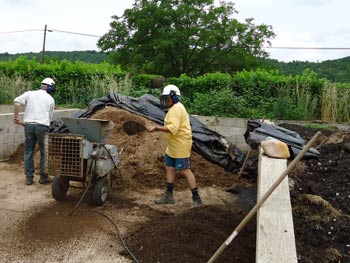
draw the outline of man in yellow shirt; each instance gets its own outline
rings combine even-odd
[[[164,87],[163,92],[160,98],[160,102],[163,107],[169,108],[168,112],[164,120],[164,126],[148,126],[147,129],[149,132],[160,131],[164,132],[167,143],[167,147],[165,153],[166,177],[167,185],[167,189],[165,193],[161,198],[154,201],[157,204],[174,204],[173,191],[174,184],[176,173],[177,172],[186,177],[187,180],[191,189],[192,194],[193,206],[198,206],[202,204],[196,183],[196,180],[191,170],[191,159],[192,137],[192,133],[188,114],[183,104],[179,100],[180,92],[177,86],[173,85],[168,85]]]

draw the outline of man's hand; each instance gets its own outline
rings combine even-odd
[[[150,132],[156,131],[157,126],[148,126],[145,128],[149,131],[147,132]]]
[[[14,115],[13,121],[15,124],[19,124],[19,121],[18,116]]]
[[[13,122],[16,124],[24,126],[26,125],[21,121],[19,120],[18,116],[15,115],[13,119]]]
[[[24,126],[24,123],[20,121],[18,117],[19,115],[20,108],[20,104],[17,102],[15,102],[14,105],[14,114],[13,121],[15,124],[19,124],[23,126]]]
[[[145,128],[150,132],[158,131],[163,132],[169,133],[170,132],[168,128],[165,126],[158,126],[150,125]]]

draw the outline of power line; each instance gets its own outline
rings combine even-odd
[[[66,33],[78,35],[88,36],[95,37],[99,37],[99,38],[103,36],[89,34],[83,33],[74,32],[61,30],[51,29],[49,29],[48,32],[57,32]]]
[[[77,32],[67,31],[55,29],[47,29],[48,32],[56,32],[72,34],[79,35],[94,37],[102,37],[102,36],[90,34],[83,33]],[[3,34],[18,33],[32,31],[43,31],[43,29],[29,29],[25,30],[20,30],[14,31],[0,32],[0,34]]]
[[[275,47],[271,46],[272,47],[265,47],[263,48],[280,49],[302,49],[319,50],[350,50],[350,48],[348,47],[278,47],[280,46]]]
[[[350,50],[350,47],[305,47],[281,46],[266,46],[265,49],[285,49],[304,50]],[[47,29],[48,32],[56,32],[72,34],[99,38],[103,36],[91,34],[76,32],[62,30],[56,29]],[[0,34],[4,34],[17,33],[32,31],[44,31],[41,29],[29,29],[25,30],[20,30],[14,31],[0,32]]]
[[[17,33],[23,32],[34,31],[44,31],[41,29],[28,29],[26,30],[22,30],[14,31],[0,32],[0,34],[4,34]]]

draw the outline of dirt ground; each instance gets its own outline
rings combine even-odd
[[[113,120],[115,126],[109,137],[108,143],[117,145],[120,155],[119,169],[123,179],[118,176],[117,187],[103,207],[96,207],[91,204],[91,197],[89,193],[72,216],[68,215],[82,195],[83,190],[70,188],[65,202],[56,202],[51,195],[51,186],[38,184],[38,171],[34,179],[36,184],[29,186],[24,185],[23,164],[23,147],[19,148],[16,154],[7,162],[0,163],[1,179],[0,211],[3,215],[0,220],[0,229],[2,236],[0,243],[1,262],[133,262],[123,245],[117,234],[122,235],[130,250],[140,262],[203,262],[207,261],[243,218],[250,207],[254,204],[256,189],[247,187],[240,195],[233,195],[224,190],[233,184],[237,175],[227,172],[222,168],[205,160],[202,156],[193,152],[193,171],[196,177],[204,205],[197,208],[191,208],[191,193],[184,178],[178,177],[175,184],[174,195],[176,201],[174,205],[163,206],[155,205],[153,200],[164,192],[165,187],[164,168],[164,158],[165,142],[162,133],[149,133],[145,131],[130,137],[122,129],[122,124],[128,120],[135,120],[144,124],[151,123],[146,119],[114,107],[110,107],[96,113],[92,118]],[[226,262],[233,259],[239,262],[254,262],[255,225],[253,221],[247,228],[245,234],[237,238],[237,242],[227,249],[218,262]],[[98,213],[102,212],[115,222],[119,229]],[[37,168],[40,154],[36,151],[35,162]]]
[[[164,206],[154,205],[153,199],[163,193],[165,187],[163,155],[165,147],[165,142],[161,133],[141,132],[133,136],[128,136],[122,129],[122,123],[128,120],[135,120],[145,124],[151,123],[150,120],[110,106],[96,113],[92,118],[113,120],[115,126],[107,142],[118,146],[120,154],[119,168],[122,178],[106,203],[103,207],[96,207],[91,204],[91,195],[87,196],[72,216],[67,215],[78,202],[83,190],[70,188],[65,202],[56,202],[51,195],[51,186],[37,184],[38,175],[35,176],[35,184],[31,186],[24,185],[22,148],[7,162],[0,162],[0,215],[0,248],[1,262],[134,262],[118,236],[123,237],[129,249],[140,262],[206,262],[240,222],[255,203],[254,171],[251,166],[244,175],[241,191],[237,194],[227,193],[225,189],[235,183],[237,176],[193,153],[193,171],[197,179],[204,205],[196,208],[191,208],[191,194],[184,178],[178,177],[175,186],[175,204]],[[350,155],[349,136],[341,130],[326,131],[317,144],[321,153],[321,159],[301,161],[290,176],[295,183],[291,191],[297,250],[299,262],[350,262],[349,254],[350,244],[350,214],[349,159]],[[255,220],[252,220],[219,258],[216,262],[255,262]],[[283,126],[299,133],[305,139],[309,139],[316,131],[299,126],[284,124]],[[116,226],[100,214],[102,212],[114,221]],[[38,167],[38,153],[35,154],[36,166]]]

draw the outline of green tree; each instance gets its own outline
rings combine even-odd
[[[233,3],[228,2],[215,5],[213,0],[136,0],[132,9],[126,9],[121,17],[113,16],[109,32],[99,39],[98,46],[103,51],[111,51],[114,61],[129,70],[145,73],[157,74],[169,77],[184,74],[191,76],[201,75],[210,72],[230,72],[241,70],[244,66],[240,62],[252,65],[252,58],[259,57],[266,57],[267,53],[262,49],[262,45],[270,45],[269,39],[274,37],[271,26],[263,24],[255,25],[252,18],[247,19],[242,23],[232,17],[237,13]]]

